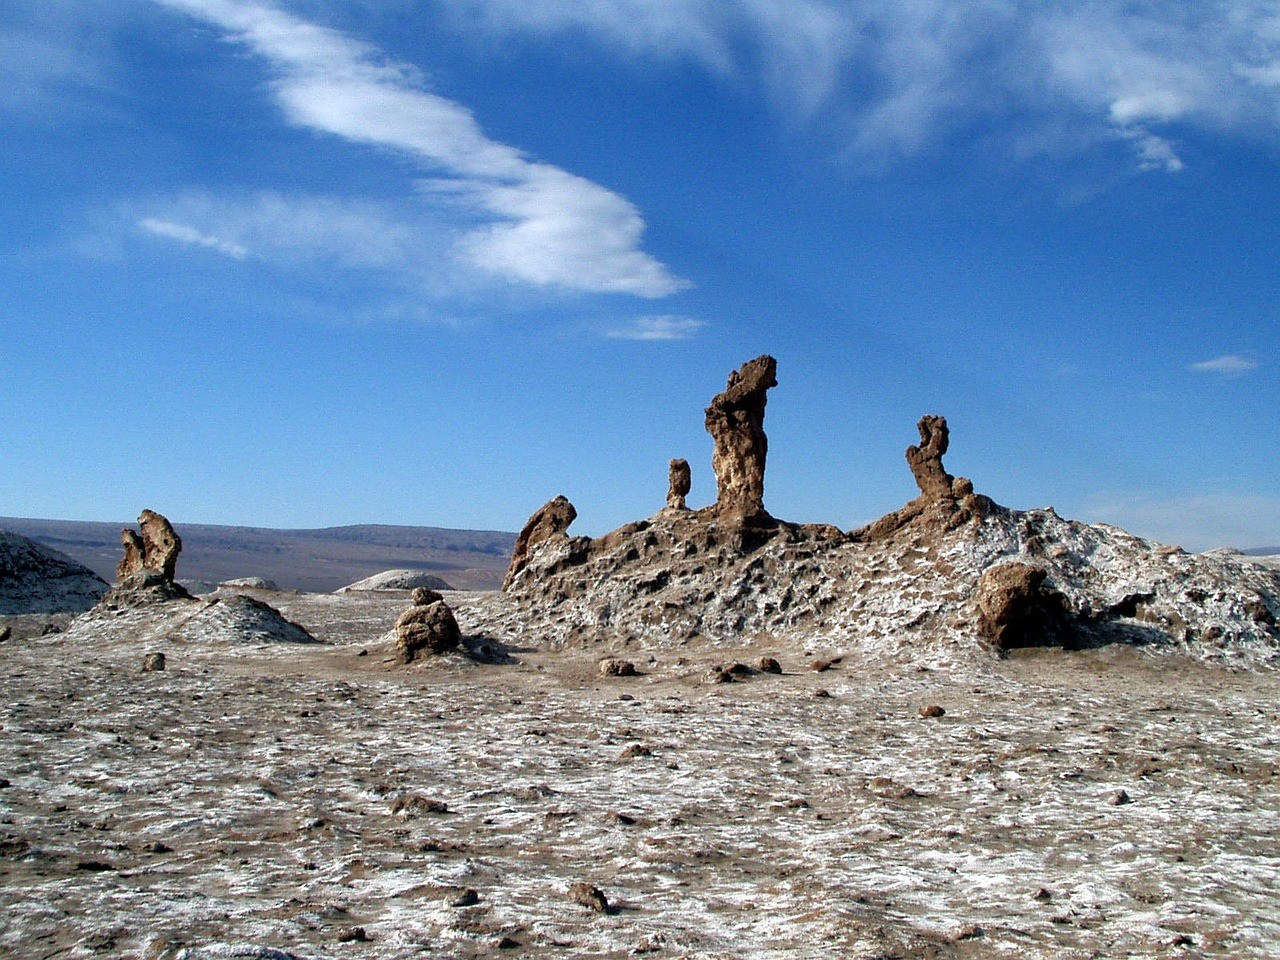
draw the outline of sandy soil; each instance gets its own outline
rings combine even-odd
[[[752,646],[734,654],[746,663],[773,654],[787,672],[713,685],[702,679],[722,650],[539,650],[534,637],[489,638],[502,663],[477,663],[458,655],[400,668],[377,641],[406,603],[403,596],[262,595],[327,643],[313,646],[219,646],[23,633],[0,648],[0,957],[286,958],[521,957],[1280,957],[1280,679],[1114,648],[1088,653],[1039,652],[959,674],[846,657],[823,673],[807,669],[811,660],[847,651]],[[616,651],[634,661],[641,676],[600,679],[595,664]],[[570,885],[595,884],[612,906],[602,914],[568,899]],[[494,598],[451,595],[465,631]],[[141,673],[142,657],[155,649],[168,656],[164,672]],[[940,719],[919,715],[927,703],[946,708]]]

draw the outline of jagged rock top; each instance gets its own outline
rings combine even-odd
[[[0,615],[12,615],[85,611],[92,607],[108,590],[109,585],[90,570],[64,554],[28,538],[5,531],[0,531]]]
[[[768,517],[764,505],[764,481],[768,444],[763,424],[768,390],[777,385],[777,362],[772,356],[762,355],[731,373],[725,390],[714,397],[705,411],[705,427],[714,442],[713,465],[718,487],[716,510],[720,515],[744,518]]]

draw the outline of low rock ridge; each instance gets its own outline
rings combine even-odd
[[[822,642],[868,653],[906,654],[944,661],[1039,645],[1085,647],[1117,642],[1182,652],[1207,659],[1251,664],[1280,662],[1280,572],[1227,554],[1194,555],[1131,535],[1115,527],[1064,520],[1051,509],[1013,511],[976,492],[971,481],[949,475],[942,462],[951,438],[944,417],[928,415],[917,424],[921,443],[907,447],[906,458],[920,493],[905,506],[857,530],[776,520],[763,507],[764,391],[776,384],[773,358],[759,358],[730,377],[729,388],[708,407],[707,425],[716,442],[717,503],[699,510],[677,509],[687,481],[673,469],[666,508],[597,539],[568,535],[577,510],[562,496],[537,511],[521,535],[505,587],[509,603],[493,607],[493,632],[534,633],[554,644],[582,642],[671,646],[697,641],[735,646],[761,639],[801,643]]]
[[[90,570],[64,554],[28,538],[5,531],[0,531],[0,615],[16,615],[65,612],[82,612],[95,605],[108,589],[108,584]]]

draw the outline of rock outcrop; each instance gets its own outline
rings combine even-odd
[[[921,442],[908,448],[907,460],[920,493],[904,507],[848,535],[823,524],[796,525],[770,517],[763,509],[764,396],[775,381],[776,366],[767,356],[744,366],[707,410],[707,425],[716,439],[717,505],[699,511],[664,510],[595,539],[565,535],[573,509],[560,497],[527,524],[507,582],[505,600],[473,626],[494,637],[536,635],[551,644],[575,642],[677,647],[694,641],[732,647],[754,642],[841,647],[850,654],[891,654],[944,663],[1047,642],[1076,648],[1122,641],[1224,662],[1280,663],[1280,573],[1243,557],[1186,554],[1108,527],[1063,520],[1050,509],[1021,511],[1001,507],[946,471],[942,461],[950,440],[945,419],[930,415],[919,422]]]
[[[763,424],[768,390],[777,385],[775,358],[763,355],[743,365],[729,376],[726,390],[715,396],[705,411],[705,426],[714,441],[713,464],[718,490],[715,511],[722,517],[749,519],[768,517],[764,504],[764,481],[768,444]]]
[[[558,495],[536,511],[525,524],[517,538],[512,557],[503,586],[504,590],[508,589],[516,576],[526,566],[530,551],[538,545],[554,537],[562,537],[577,516],[577,511],[569,500],[562,495]]]
[[[165,580],[171,582],[175,579],[177,559],[183,544],[166,517],[145,508],[138,519],[141,535],[127,528],[122,530],[121,537],[124,555],[117,569],[117,578],[121,581],[145,571],[157,572]]]
[[[15,615],[62,612],[81,612],[89,609],[107,592],[108,584],[90,570],[64,554],[28,538],[0,530],[0,615]]]
[[[395,645],[398,657],[402,663],[410,663],[423,653],[440,654],[458,647],[461,641],[461,632],[452,611],[439,594],[424,588],[418,588],[413,595],[413,605],[398,618],[395,624]]]
[[[669,460],[669,488],[666,501],[667,509],[677,511],[687,511],[686,498],[691,488],[691,470],[687,461],[681,458]]]

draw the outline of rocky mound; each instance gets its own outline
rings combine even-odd
[[[257,577],[242,577],[222,581],[218,586],[221,589],[251,589],[273,591],[280,591],[278,584],[273,580]]]
[[[72,622],[68,635],[110,636],[125,641],[153,642],[179,640],[203,643],[307,643],[316,641],[304,628],[286,619],[278,610],[252,597],[241,595],[196,599],[174,579],[181,541],[165,517],[145,509],[140,519],[142,536],[126,528],[122,533],[123,558],[118,568],[120,578],[95,607]]]
[[[24,537],[0,530],[0,615],[15,615],[89,610],[107,592],[108,584],[90,570],[64,554]]]
[[[359,591],[388,590],[412,590],[420,587],[432,590],[450,590],[455,589],[441,578],[422,570],[402,569],[391,569],[368,577],[343,587],[336,591],[340,593]]]
[[[590,641],[667,646],[699,641],[728,646],[753,642],[816,643],[871,653],[904,653],[942,661],[1044,643],[1080,648],[1118,641],[1178,650],[1203,658],[1252,663],[1280,661],[1280,572],[1232,555],[1192,555],[1130,535],[1112,526],[1066,521],[1051,510],[1011,511],[974,492],[972,482],[948,475],[941,462],[950,440],[945,420],[930,415],[919,422],[921,443],[906,454],[921,494],[901,509],[861,529],[845,533],[832,526],[790,524],[771,517],[763,508],[763,399],[743,394],[743,383],[761,393],[773,385],[773,365],[754,361],[729,379],[733,405],[718,397],[708,411],[707,424],[716,439],[718,504],[696,511],[669,509],[597,539],[568,536],[573,506],[559,497],[536,515],[556,519],[533,529],[508,577],[506,608],[495,607],[493,629],[534,632],[553,642]]]

